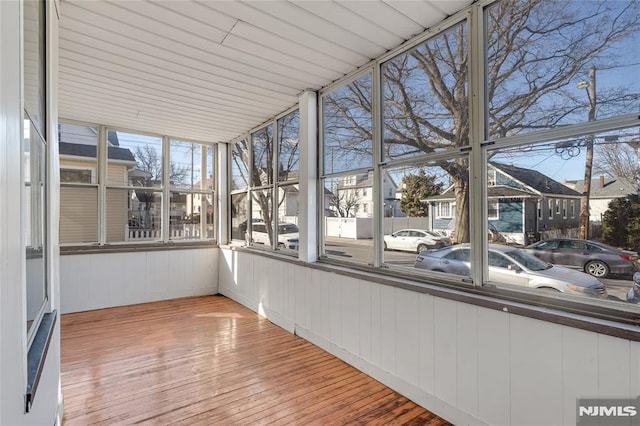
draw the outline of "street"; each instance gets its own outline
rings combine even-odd
[[[333,237],[326,237],[326,250],[328,255],[369,263],[373,262],[373,240],[357,240]],[[611,300],[625,300],[627,291],[631,288],[631,276],[611,276],[600,280],[606,285],[608,295]],[[383,259],[386,264],[404,267],[413,268],[417,254],[415,253],[396,251],[384,251]]]

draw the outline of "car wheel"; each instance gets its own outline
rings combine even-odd
[[[609,273],[609,269],[608,265],[601,261],[592,261],[586,264],[585,268],[585,272],[597,278],[605,278]]]
[[[388,249],[387,244],[388,243],[384,242],[384,250],[387,251]]]
[[[419,253],[428,249],[428,246],[424,244],[419,244],[417,247],[417,253]]]

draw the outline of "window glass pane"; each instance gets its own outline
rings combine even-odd
[[[269,125],[251,135],[253,162],[253,177],[252,186],[261,186],[273,183],[273,126]]]
[[[251,207],[252,208],[251,215],[252,220],[251,227],[251,240],[253,244],[264,245],[268,247],[271,247],[274,235],[273,231],[272,204],[271,190],[267,189],[268,190],[258,190],[252,192]]]
[[[384,158],[391,159],[404,158],[469,145],[468,99],[468,60],[466,23],[462,22],[409,51],[398,56],[384,64],[382,68],[383,106],[383,148]]]
[[[162,137],[143,135],[110,130],[107,133],[108,156],[107,167],[107,184],[112,185],[156,187],[160,188],[162,184]]]
[[[98,191],[97,187],[62,186],[60,189],[60,241],[62,244],[85,243],[94,243],[98,241]]]
[[[299,147],[299,111],[297,110],[278,120],[278,156],[279,160],[278,169],[278,181],[295,180],[299,179],[299,158],[300,154]]]
[[[213,238],[213,194],[206,194],[184,193],[171,192],[170,205],[170,227],[169,236],[170,240],[182,240],[209,239]]]
[[[45,118],[46,108],[45,104],[46,94],[45,71],[45,2],[40,0],[25,0],[23,4],[24,16],[24,108],[36,128],[43,134],[45,133]]]
[[[457,252],[450,250],[455,241],[456,230],[455,192],[452,187],[453,180],[448,171],[455,160],[442,161],[392,167],[383,169],[384,214],[383,225],[384,235],[382,236],[384,250],[383,259],[386,265],[398,268],[409,268],[413,271],[435,271],[467,276],[470,275],[468,260],[466,265],[453,265],[448,269],[442,258],[455,256]],[[464,218],[465,227],[468,228],[468,212],[465,211],[459,215]],[[464,171],[463,180],[468,180],[468,172]],[[415,257],[422,252],[421,258]],[[468,233],[468,229],[462,233]]]
[[[24,141],[23,145],[24,167],[24,177],[26,209],[27,213],[25,230],[26,252],[26,281],[27,315],[27,334],[30,332],[47,298],[45,250],[46,244],[46,216],[47,212],[46,199],[46,143],[40,136],[30,120],[26,119],[24,123]]]
[[[231,240],[246,240],[246,232],[248,232],[248,217],[249,219],[247,201],[247,193],[242,193],[238,194],[234,194],[230,196],[231,222]]]
[[[171,186],[175,188],[192,189],[206,189],[212,187],[213,177],[213,150],[211,146],[195,143],[170,140],[170,160],[169,181]]]
[[[106,194],[106,214],[107,242],[123,242],[152,241],[161,240],[161,217],[162,193],[158,191],[127,189],[116,189],[108,188]]]
[[[324,175],[362,168],[371,167],[373,163],[372,122],[372,74],[366,74],[358,79],[329,93],[322,98],[323,130],[323,143]]]
[[[58,127],[59,141],[60,167],[60,179],[62,184],[67,183],[97,183],[97,155],[98,131],[96,127],[78,125],[67,123],[60,123]]]
[[[364,213],[362,206],[369,201],[356,194],[356,186],[361,185],[367,185],[372,182],[366,173],[362,175],[354,175],[324,179],[324,193],[323,197],[325,244],[325,254],[345,260],[368,263],[372,263],[374,259],[373,244],[373,217],[368,213]]]
[[[245,189],[248,188],[250,180],[249,173],[249,151],[248,142],[245,140],[241,140],[233,145],[231,152],[231,190]]]
[[[637,53],[640,40],[638,17],[640,10],[639,2],[617,1],[595,1],[581,2],[558,0],[539,2],[519,0],[498,2],[486,9],[487,26],[487,58],[488,138],[493,139],[524,132],[587,121],[640,111],[640,78],[640,64]]]
[[[500,246],[525,247],[524,252],[554,266],[550,268],[532,269],[530,263],[517,252],[507,253],[524,272],[511,270],[508,275],[488,274],[491,280],[507,284],[534,287],[547,287],[563,294],[624,301],[632,273],[638,269],[637,256],[640,246],[636,222],[640,212],[640,199],[638,195],[638,150],[640,130],[638,127],[575,138],[492,150],[488,152],[490,158],[489,166],[496,170],[500,184],[488,189],[488,196],[499,200],[499,219],[489,219],[489,239]],[[593,148],[593,174],[586,180],[587,152],[591,144]],[[606,254],[589,250],[588,246],[604,243],[611,247]],[[541,217],[537,212],[539,201],[545,198],[549,200],[543,204],[547,211]],[[564,215],[564,206],[573,204],[577,210],[573,216],[570,210]],[[580,211],[584,213],[585,227],[581,226]],[[575,238],[593,241],[588,244]],[[530,281],[524,282],[522,277],[528,277]]]
[[[278,205],[277,222],[278,248],[286,250],[298,250],[299,246],[299,232],[298,227],[299,205],[300,201],[299,194],[299,185],[283,185],[278,188]]]

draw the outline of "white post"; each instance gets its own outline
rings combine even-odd
[[[318,152],[317,129],[317,93],[307,90],[299,95],[299,114],[300,118],[299,129],[300,161],[300,175],[299,188],[300,192],[299,207],[299,232],[300,242],[298,256],[300,260],[307,262],[316,262],[318,255],[317,239],[318,221],[318,212],[316,208],[319,204],[317,195],[318,179]]]
[[[216,190],[214,203],[217,203],[217,209],[214,210],[217,212],[217,221],[216,225],[218,237],[216,241],[220,244],[226,244],[230,242],[228,226],[229,221],[228,216],[229,203],[228,202],[228,189],[229,181],[228,176],[229,152],[228,145],[224,143],[218,143],[216,160],[217,161],[216,174],[217,185],[214,186]]]

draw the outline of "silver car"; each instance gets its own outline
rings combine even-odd
[[[600,298],[607,298],[605,285],[596,278],[583,273],[566,268],[549,264],[517,248],[499,245],[490,245],[488,254],[489,272],[489,281],[532,288],[552,290],[576,295]],[[422,252],[416,257],[415,268],[461,275],[470,275],[470,248],[468,244],[460,244],[429,252]]]
[[[638,253],[631,251],[621,250],[595,241],[566,238],[547,239],[528,246],[524,250],[546,262],[580,269],[598,278],[604,278],[611,274],[631,275],[639,270],[638,265]]]

